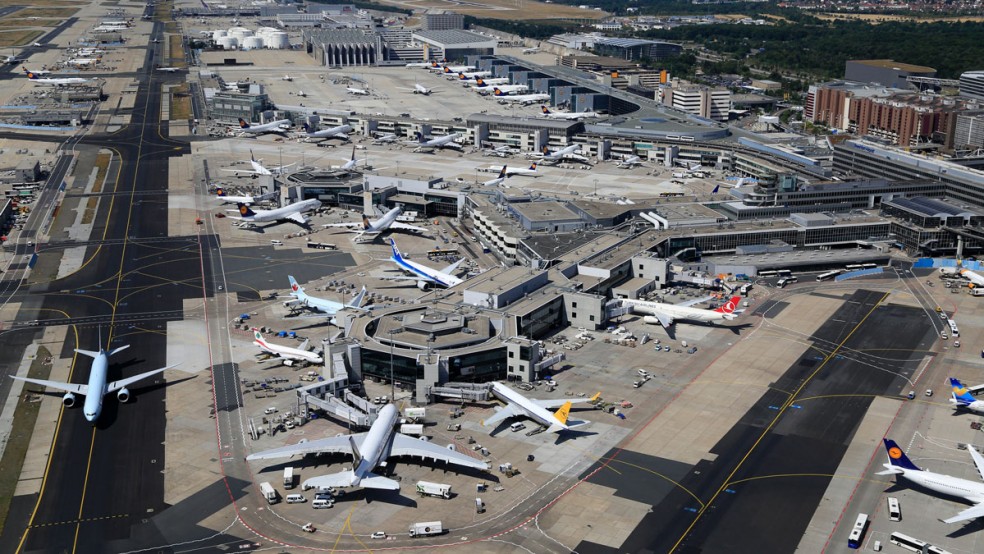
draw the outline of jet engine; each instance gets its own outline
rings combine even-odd
[[[417,282],[417,286],[420,290],[424,291],[428,290],[429,286],[429,282],[422,280],[418,280]]]
[[[71,408],[75,404],[76,398],[73,393],[66,393],[63,397],[63,403],[65,407]]]
[[[130,391],[125,387],[118,391],[117,397],[120,402],[125,403],[129,401],[130,397]]]

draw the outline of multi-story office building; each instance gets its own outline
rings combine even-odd
[[[897,62],[893,60],[883,59],[875,60],[850,60],[846,61],[845,79],[860,82],[875,83],[886,87],[899,88],[908,88],[907,76],[927,77],[936,77],[936,70],[929,67]]]
[[[961,96],[984,100],[984,71],[971,71],[962,73],[959,80],[959,91]]]
[[[425,14],[422,22],[421,29],[430,31],[451,30],[459,30],[464,29],[464,15],[451,12],[444,12],[442,13],[429,13]]]
[[[953,142],[953,148],[959,150],[975,150],[984,148],[984,110],[957,113]]]
[[[713,89],[705,87],[691,86],[681,87],[664,87],[664,102],[676,109],[702,117],[719,121],[727,121],[731,103],[731,93],[726,89]]]

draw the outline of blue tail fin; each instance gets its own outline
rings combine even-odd
[[[246,217],[257,215],[247,205],[242,203],[238,203],[237,206],[241,216]]]
[[[958,380],[954,378],[950,378],[950,382],[952,389],[952,394],[955,401],[959,404],[966,405],[975,402],[976,398],[970,394],[969,390]]]
[[[403,259],[394,240],[390,237],[390,241],[392,249],[392,253],[393,259],[398,261]]]
[[[721,185],[716,185],[714,189],[712,190],[712,194],[715,194],[719,192],[720,186]]]
[[[906,455],[902,449],[893,440],[885,438],[884,442],[889,460],[890,464],[904,469],[910,470],[921,471]]]
[[[504,165],[500,171],[497,177],[499,179],[504,179],[507,175],[507,165]]]
[[[302,125],[304,131],[308,133],[314,132],[313,131],[313,129],[306,123],[308,122],[304,122]]]
[[[414,132],[418,142],[418,143],[422,143],[425,142],[422,133],[418,131]]]
[[[242,129],[246,129],[250,128],[250,124],[241,118],[238,119],[239,123],[239,124]]]
[[[531,170],[536,171],[537,169],[537,163],[535,162],[533,162],[529,168]]]

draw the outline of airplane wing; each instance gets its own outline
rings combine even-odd
[[[238,173],[254,174],[258,174],[261,172],[251,170],[239,169],[232,169],[222,168],[221,171],[231,172]]]
[[[416,232],[425,233],[428,231],[421,227],[411,225],[395,221],[390,224],[390,229],[397,229]]]
[[[948,524],[984,517],[984,504],[977,504],[977,505],[962,511],[955,516],[941,521]]]
[[[589,398],[585,397],[583,398],[561,399],[547,399],[543,400],[531,399],[536,404],[547,409],[559,408],[568,402],[573,403],[589,402],[596,399],[596,397]]]
[[[510,417],[522,416],[526,416],[525,412],[521,410],[517,410],[514,404],[508,404],[508,405],[499,410],[492,416],[481,422],[482,425],[486,427],[494,427],[502,421]]]
[[[172,365],[150,371],[144,373],[108,383],[106,392],[109,393],[115,392],[133,383],[137,382],[146,378],[173,368],[180,364],[174,364]]]
[[[292,221],[299,224],[304,225],[308,223],[311,220],[299,212],[295,212],[285,217],[285,219]]]
[[[14,379],[19,380],[46,387],[56,389],[61,391],[84,395],[88,395],[88,386],[84,384],[67,383],[54,381],[14,376],[10,376]]]
[[[335,453],[352,454],[351,445],[348,435],[332,437],[305,442],[258,452],[247,456],[246,461],[271,459],[315,453]],[[361,447],[367,433],[358,433],[351,436],[357,447]]]
[[[677,304],[674,305],[684,307],[690,307],[713,299],[713,296],[707,296],[705,297],[688,301]]]
[[[398,433],[394,433],[390,456],[413,456],[444,461],[451,464],[485,470],[489,468],[488,464],[481,460],[476,459],[463,453],[425,441],[417,439]]]
[[[672,317],[665,313],[657,312],[652,315],[657,318],[660,323],[663,327],[668,329],[673,323],[674,321]]]
[[[980,384],[982,385],[971,386],[967,386],[965,387],[971,394],[975,395],[979,393],[983,390],[984,390],[984,384]]]
[[[967,443],[967,448],[970,453],[976,467],[983,480],[984,478],[984,457],[976,449],[973,445]]]

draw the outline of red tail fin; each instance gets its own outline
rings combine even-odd
[[[713,311],[715,312],[728,314],[732,314],[736,310],[739,305],[741,301],[741,297],[737,296],[733,296],[730,300],[718,308]]]

